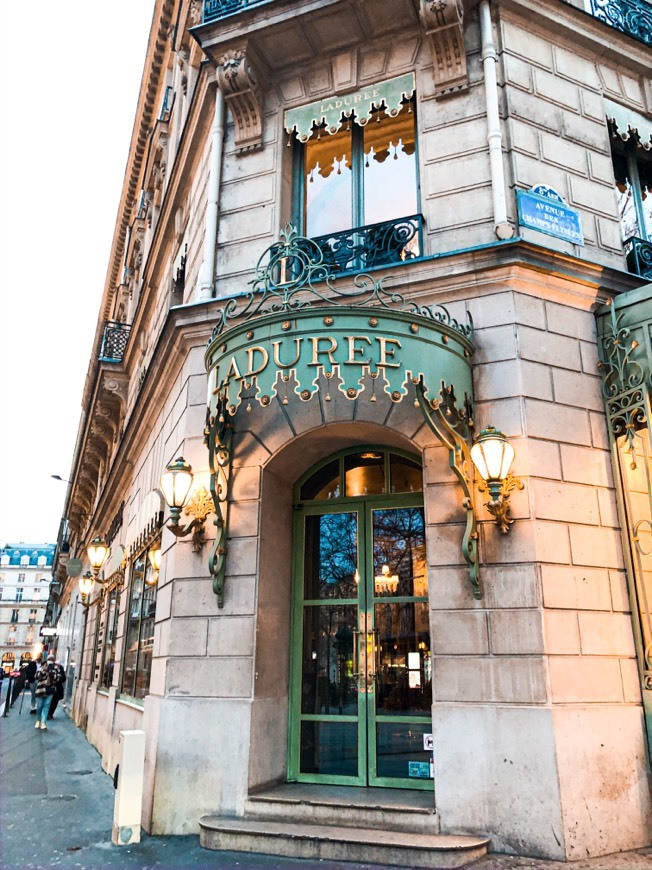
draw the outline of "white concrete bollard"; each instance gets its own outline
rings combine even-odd
[[[120,749],[112,835],[112,843],[116,845],[126,845],[140,842],[143,782],[144,778],[145,732],[141,730],[120,731]]]

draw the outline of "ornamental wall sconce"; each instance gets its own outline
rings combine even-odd
[[[523,489],[524,485],[518,477],[509,473],[515,452],[504,434],[493,426],[489,426],[480,433],[471,449],[471,458],[483,481],[478,487],[481,492],[488,491],[490,499],[485,505],[503,534],[508,533],[510,525],[515,521],[510,516],[509,496],[514,488]]]
[[[184,537],[192,533],[193,552],[200,552],[205,542],[204,533],[204,526],[206,518],[213,509],[213,503],[210,495],[205,487],[201,486],[196,489],[191,499],[187,502],[194,476],[191,465],[185,461],[184,457],[180,456],[168,465],[161,478],[161,486],[165,500],[169,507],[171,515],[167,527],[176,537]],[[181,511],[194,518],[187,526],[180,526]]]
[[[93,590],[95,581],[90,571],[79,577],[79,586],[81,597],[81,602],[83,607],[88,608],[90,605],[90,596]]]

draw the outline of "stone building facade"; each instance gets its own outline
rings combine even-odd
[[[383,807],[382,826],[410,831],[417,814],[428,813],[426,832],[467,836],[470,860],[487,837],[495,850],[571,860],[649,845],[652,817],[645,707],[650,696],[649,538],[651,141],[650,12],[646,2],[308,0],[157,0],[66,503],[67,547],[83,562],[89,541],[101,535],[112,549],[84,608],[83,649],[72,712],[112,774],[118,759],[120,731],[143,728],[147,739],[142,823],[150,833],[197,833],[208,847],[232,847],[264,816],[311,804],[311,788],[335,789],[350,828],[370,826],[373,808]],[[514,451],[513,477],[488,496],[471,461],[470,447],[489,426],[505,432]],[[187,512],[167,519],[160,475],[180,456],[195,472]],[[78,598],[77,582],[59,558],[53,619],[68,620]],[[622,317],[633,318],[638,337],[617,371],[612,366]],[[633,445],[641,478],[625,479],[616,460]],[[281,831],[282,846],[255,839],[257,850],[291,849]],[[347,854],[387,861],[387,854],[351,848]],[[423,854],[409,859],[406,846],[397,863],[422,867]]]
[[[2,668],[7,674],[27,660],[31,660],[42,641],[40,629],[44,621],[49,593],[55,544],[29,544],[21,543],[5,543],[0,549],[0,653],[2,657]]]

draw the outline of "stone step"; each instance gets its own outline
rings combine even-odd
[[[245,816],[252,819],[286,822],[295,821],[300,823],[399,831],[409,833],[438,834],[440,829],[439,818],[432,804],[432,795],[404,792],[390,794],[386,791],[378,790],[371,796],[367,793],[363,802],[348,793],[353,790],[341,788],[313,789],[290,786],[285,793],[281,789],[250,795],[245,805]]]
[[[486,856],[490,840],[483,838],[449,835],[431,835],[348,827],[220,817],[216,816],[205,816],[200,819],[200,843],[203,848],[226,851],[234,851],[318,860],[349,861],[390,865],[402,868],[457,868]]]

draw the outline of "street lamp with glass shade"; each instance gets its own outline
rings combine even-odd
[[[479,487],[480,491],[489,490],[490,500],[485,506],[495,518],[495,522],[506,534],[514,520],[509,516],[509,494],[513,488],[523,489],[523,484],[518,477],[510,474],[510,470],[515,454],[515,450],[501,431],[492,426],[487,426],[480,434],[471,448],[471,458],[483,482]]]
[[[193,551],[199,552],[204,544],[204,521],[213,508],[210,495],[203,486],[197,488],[189,502],[188,497],[192,486],[194,477],[192,467],[183,457],[179,456],[167,466],[165,471],[161,477],[161,488],[166,502],[170,509],[170,519],[167,527],[176,537],[184,537],[192,532]],[[180,524],[181,512],[185,509],[185,513],[194,517],[191,523],[186,526]]]
[[[105,540],[101,537],[96,537],[87,546],[87,553],[92,570],[94,580],[99,582],[99,572],[106,560],[109,554],[109,548]]]
[[[79,578],[79,586],[82,604],[87,607],[89,603],[89,599],[94,587],[95,580],[91,572],[88,572]]]
[[[165,500],[170,508],[172,523],[178,525],[182,511],[191,488],[194,476],[191,465],[180,455],[168,465],[161,478],[161,486]]]

